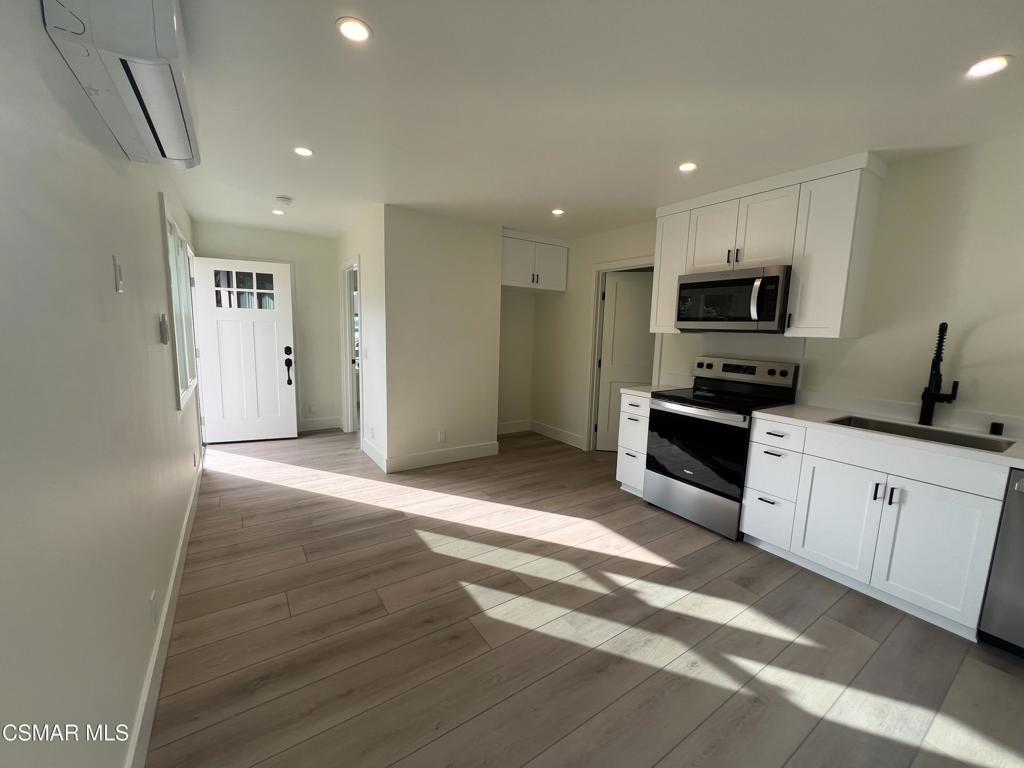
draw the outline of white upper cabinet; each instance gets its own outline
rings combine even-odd
[[[536,264],[535,269],[537,276],[536,288],[559,291],[566,291],[568,249],[563,246],[554,245],[543,243],[536,243]]]
[[[732,268],[733,256],[736,240],[736,231],[739,206],[739,199],[724,202],[691,210],[686,260],[686,273],[728,270]]]
[[[781,188],[739,199],[738,221],[733,262],[739,268],[792,263],[800,189],[799,184]]]
[[[687,244],[691,214],[688,210],[659,218],[657,228],[655,267],[651,308],[651,324],[650,329],[652,333],[675,333],[676,308],[679,276],[685,272]]]
[[[867,282],[867,274],[882,177],[886,170],[883,162],[868,152],[754,182],[658,209],[658,225],[651,321],[651,332],[674,332],[679,274],[709,272],[792,264],[792,280],[787,313],[787,336],[830,338],[857,336]],[[685,253],[680,264],[680,244],[685,237]]]
[[[791,551],[821,565],[865,583],[870,582],[875,552],[875,546],[887,478],[885,473],[805,455],[800,480],[792,538]]]
[[[878,536],[871,583],[876,588],[970,627],[977,625],[1001,512],[1001,503],[997,500],[890,475]]]
[[[503,241],[502,272],[501,285],[543,290],[566,291],[568,248],[564,246],[533,241],[517,237],[504,236]]]
[[[880,186],[878,178],[867,171],[857,170],[801,184],[786,336],[835,338],[855,336],[858,332],[865,292]]]

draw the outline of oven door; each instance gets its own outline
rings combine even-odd
[[[712,410],[652,399],[649,420],[646,466],[648,471],[737,502],[741,499],[744,480],[749,434],[749,418],[740,414]]]
[[[784,317],[788,294],[790,266],[783,266],[692,275],[684,275],[679,278],[675,327],[682,331],[698,332],[717,331],[784,333]]]

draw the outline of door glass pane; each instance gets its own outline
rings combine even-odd
[[[265,273],[256,273],[256,287],[260,290],[273,290],[274,288],[273,274]]]
[[[236,288],[241,289],[246,289],[251,290],[253,287],[253,273],[245,272],[236,272],[235,274]]]
[[[233,287],[233,272],[226,270],[215,270],[214,274],[215,278],[215,286],[219,288],[229,288]]]
[[[215,290],[216,306],[219,307],[229,308],[233,306],[232,298],[233,292],[226,290]]]
[[[238,308],[252,309],[256,307],[254,295],[252,291],[238,291],[237,296]]]
[[[260,309],[265,309],[270,310],[274,309],[274,293],[259,292],[257,295]]]
[[[679,285],[677,321],[751,321],[750,302],[754,282],[748,278],[741,280],[727,280]]]

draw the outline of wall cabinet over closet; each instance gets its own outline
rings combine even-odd
[[[517,234],[515,236],[503,235],[502,279],[500,284],[507,286],[541,290],[566,291],[568,250],[566,246],[553,243],[530,240],[529,236]]]
[[[884,164],[868,153],[755,182],[659,209],[650,331],[675,334],[675,312],[680,274],[727,271],[769,265],[793,264],[793,278],[787,314],[787,336],[833,338],[854,336],[858,333],[881,180],[885,173]]]

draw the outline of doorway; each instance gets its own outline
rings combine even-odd
[[[361,424],[361,407],[360,306],[358,265],[353,265],[342,270],[342,342],[343,418],[342,429],[346,432],[359,432]]]
[[[645,386],[651,383],[653,368],[655,337],[650,331],[650,314],[653,279],[653,266],[644,268],[601,272],[599,282],[593,422],[595,434],[593,444],[596,450],[617,451],[620,399],[619,390],[626,386]]]
[[[196,334],[201,363],[200,373],[201,402],[206,442],[211,443],[290,438],[297,437],[296,371],[293,332],[291,264],[197,257],[195,262]]]

